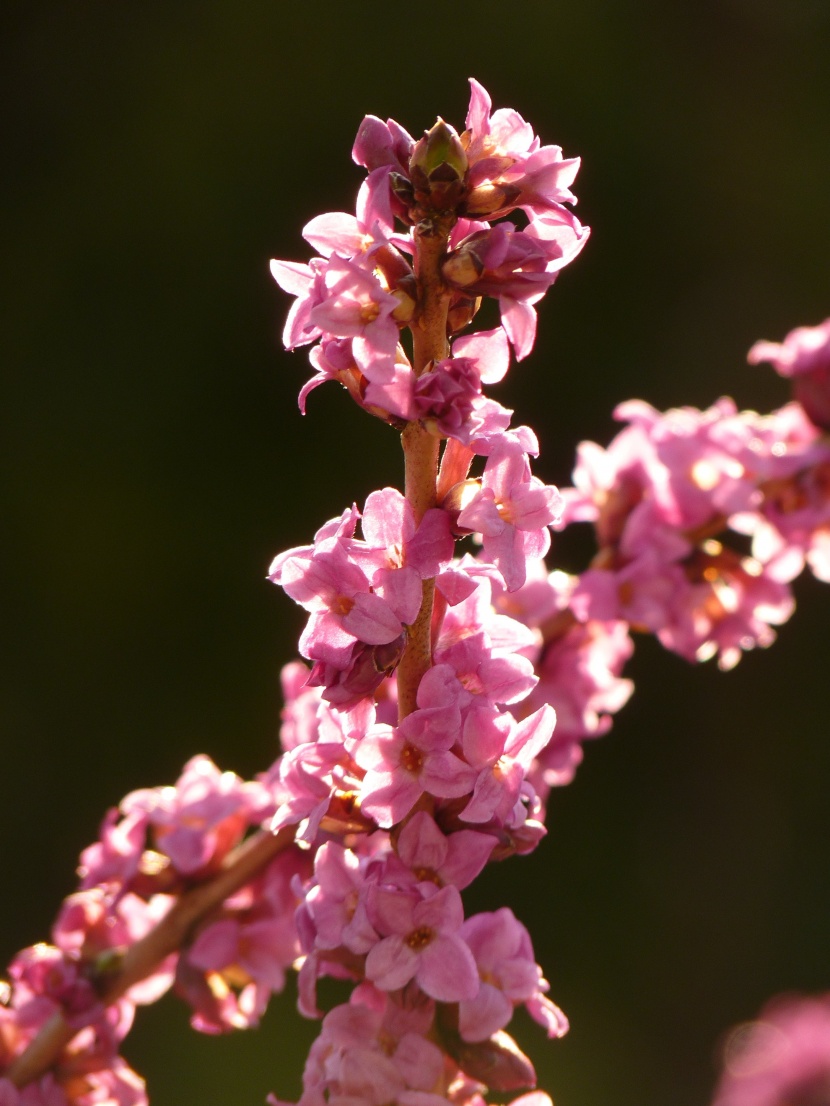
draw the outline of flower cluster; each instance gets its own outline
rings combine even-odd
[[[0,1100],[4,1106],[64,1106],[69,1103],[141,1106],[147,1101],[143,1082],[117,1053],[132,1023],[135,1007],[156,1001],[171,987],[191,1005],[193,1027],[210,1033],[256,1024],[271,993],[282,989],[286,971],[299,953],[291,881],[310,870],[309,858],[295,849],[281,851],[260,867],[255,878],[219,903],[220,909],[189,930],[175,952],[159,947],[135,980],[126,964],[132,951],[152,942],[161,925],[175,914],[174,905],[215,881],[249,829],[270,820],[275,809],[273,792],[262,782],[244,782],[232,772],[220,772],[206,756],[196,756],[186,766],[176,785],[132,792],[104,818],[100,839],[81,853],[78,889],[65,900],[51,931],[52,942],[23,949],[8,966],[10,985],[0,1013],[0,1071],[11,1070],[38,1033],[60,1017],[71,1032],[51,1071],[18,1093],[11,1082],[0,1077]]]
[[[712,1106],[818,1106],[830,1100],[830,996],[825,995],[814,998],[783,996],[769,1003],[756,1021],[739,1026],[728,1035],[724,1051],[724,1071]]]
[[[487,92],[474,79],[465,130],[461,135],[441,120],[417,143],[399,124],[369,116],[361,124],[353,149],[354,160],[369,171],[358,197],[355,214],[334,211],[311,219],[302,234],[320,254],[307,264],[273,260],[270,271],[284,290],[297,297],[284,328],[284,343],[290,349],[316,342],[309,356],[317,373],[299,393],[302,408],[310,390],[329,379],[339,380],[361,406],[390,421],[429,420],[443,436],[466,437],[502,429],[506,415],[497,403],[481,399],[481,385],[499,379],[507,369],[507,354],[499,335],[507,336],[520,359],[532,350],[536,323],[535,304],[587,241],[588,232],[564,204],[575,201],[569,189],[579,168],[579,159],[564,159],[558,146],[542,146],[529,125],[512,109],[492,110]],[[472,320],[484,295],[499,300],[502,331],[459,341],[451,362],[441,357],[432,364],[414,366],[400,340],[402,329],[418,325],[424,314],[415,262],[418,234],[425,229],[447,228],[441,260],[445,297],[442,325],[452,337]],[[520,210],[528,220],[524,230],[509,221],[493,222]]]
[[[580,520],[593,523],[600,549],[590,569],[582,573],[570,603],[577,618],[623,619],[634,627],[654,633],[666,647],[693,661],[717,655],[722,668],[734,666],[743,650],[774,641],[772,626],[786,621],[795,606],[789,584],[807,562],[820,579],[830,579],[830,445],[796,402],[763,417],[753,412],[738,412],[731,400],[722,399],[706,412],[686,407],[661,414],[640,400],[619,405],[615,415],[629,424],[605,450],[589,442],[580,447],[573,488],[566,490],[562,525]]]
[[[512,1106],[552,1106],[536,1087],[533,1065],[506,1030],[520,1006],[554,1039],[568,1031],[524,926],[508,907],[466,916],[461,894],[489,863],[530,852],[541,842],[551,789],[571,782],[586,740],[605,733],[634,688],[621,672],[633,649],[630,630],[647,631],[691,661],[716,655],[727,668],[751,645],[769,643],[794,606],[788,584],[805,565],[830,580],[830,445],[827,440],[829,324],[752,348],[751,360],[770,359],[796,382],[795,401],[768,416],[739,411],[725,398],[705,412],[687,408],[661,413],[639,400],[617,407],[626,427],[606,449],[583,442],[571,486],[561,493],[532,474],[537,435],[485,392],[534,346],[537,304],[589,235],[568,208],[579,162],[540,142],[516,111],[492,108],[486,91],[474,80],[463,133],[440,120],[417,142],[397,123],[367,116],[359,129],[352,156],[367,171],[354,214],[335,211],[310,220],[303,235],[318,254],[306,264],[272,261],[276,282],[296,298],[283,331],[287,348],[307,346],[315,374],[300,390],[301,410],[311,389],[330,379],[342,384],[359,406],[402,431],[406,493],[384,486],[320,527],[311,543],[277,555],[268,576],[308,613],[297,660],[283,669],[282,753],[267,771],[248,783],[202,756],[191,759],[176,785],[134,791],[104,818],[100,839],[81,854],[78,890],[65,901],[47,944],[25,949],[12,961],[0,1014],[0,1106],[144,1106],[144,1085],[118,1053],[136,1007],[172,989],[191,1006],[193,1027],[209,1034],[256,1025],[289,969],[298,969],[299,1010],[322,1024],[305,1066],[301,1106],[486,1106],[484,1094],[524,1092]],[[591,522],[600,548],[588,569],[576,577],[545,567],[552,531]],[[777,1106],[813,1092],[778,1072],[775,1094],[743,1096],[729,1075],[716,1106]],[[326,976],[352,985],[349,999],[321,1011],[317,983]],[[498,301],[500,326],[471,332],[484,296]],[[826,1081],[826,1052],[796,1043],[790,1051],[811,1058]],[[773,1017],[801,1042],[802,1014]],[[750,1068],[769,1052],[753,1038]]]

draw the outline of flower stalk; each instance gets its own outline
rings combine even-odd
[[[413,370],[417,379],[433,364],[448,355],[447,322],[450,293],[441,276],[441,262],[447,249],[449,230],[440,226],[421,229],[415,234],[415,270],[419,291],[419,314],[413,326]],[[419,420],[407,423],[401,438],[405,464],[405,495],[412,508],[417,525],[428,510],[436,507],[436,492],[440,439],[428,431]],[[422,600],[415,622],[408,627],[407,642],[398,670],[399,720],[416,710],[416,695],[419,684],[432,663],[431,626],[435,586],[433,578],[422,580]]]

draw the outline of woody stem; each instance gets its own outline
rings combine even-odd
[[[433,223],[417,227],[415,234],[415,270],[419,288],[419,310],[417,321],[412,325],[413,341],[413,370],[419,377],[433,361],[448,357],[447,318],[450,294],[441,274],[441,262],[446,252],[450,227],[437,220]],[[417,526],[427,510],[436,506],[436,489],[440,440],[416,420],[408,423],[401,436],[405,462],[405,495],[412,507]],[[424,580],[422,587],[422,601],[418,616],[408,629],[408,640],[397,674],[400,720],[416,709],[416,694],[421,679],[431,664],[431,622],[434,593],[434,580]]]

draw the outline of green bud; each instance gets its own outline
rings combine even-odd
[[[446,182],[463,180],[468,168],[467,157],[458,135],[454,129],[439,118],[436,123],[415,146],[410,161],[410,172],[416,180],[433,180]]]

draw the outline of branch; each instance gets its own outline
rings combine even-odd
[[[294,841],[294,827],[289,825],[275,834],[263,830],[247,840],[227,857],[221,870],[214,878],[183,893],[157,925],[125,952],[117,971],[109,975],[100,996],[105,1005],[110,1005],[119,999],[135,984],[148,977],[167,956],[181,948],[196,925],[217,908],[232,894],[256,875],[274,857]],[[61,1053],[80,1030],[69,1026],[62,1014],[54,1014],[28,1046],[12,1063],[4,1074],[17,1088],[22,1088],[49,1070],[58,1060]]]

